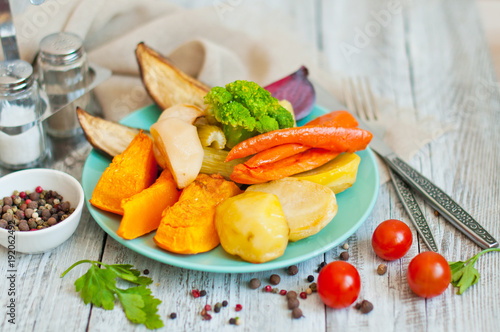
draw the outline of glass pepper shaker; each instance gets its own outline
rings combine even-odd
[[[33,77],[33,67],[28,63],[22,60],[0,61],[0,166],[11,169],[19,169],[33,167],[40,163],[48,153],[44,129],[42,125],[41,118],[48,106],[48,101],[44,92],[40,90],[36,81]]]
[[[81,38],[74,34],[63,32],[45,36],[40,43],[40,50],[38,58],[38,78],[42,87],[51,98],[51,107],[55,110],[65,105],[68,100],[72,100],[79,96],[80,97],[47,119],[47,131],[50,136],[63,138],[75,136],[83,132],[78,121],[76,114],[76,108],[77,106],[89,111],[89,106],[91,99],[89,95],[82,92],[89,82],[89,72],[87,58]]]

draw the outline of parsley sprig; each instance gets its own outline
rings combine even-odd
[[[480,277],[479,273],[474,265],[480,256],[488,252],[493,251],[500,251],[500,248],[491,248],[482,251],[477,254],[466,261],[448,262],[452,273],[451,284],[458,288],[457,294],[460,295],[467,289],[478,282]]]
[[[148,277],[140,276],[140,272],[128,264],[115,264],[109,265],[101,262],[89,260],[82,260],[75,263],[66,270],[61,276],[62,279],[68,272],[78,265],[89,262],[91,266],[87,272],[75,281],[76,292],[79,292],[85,304],[91,303],[95,306],[110,310],[114,309],[115,295],[119,300],[127,317],[133,323],[143,324],[149,329],[156,329],[164,326],[157,312],[157,307],[162,301],[153,297],[150,290],[146,286],[152,283],[152,279]],[[116,278],[120,278],[127,281],[138,285],[138,286],[121,289],[116,286]]]

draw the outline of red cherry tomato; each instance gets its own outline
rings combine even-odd
[[[437,296],[443,293],[447,288],[451,281],[451,270],[448,263],[444,257],[437,253],[431,251],[421,253],[412,259],[408,267],[407,279],[410,287],[419,297],[429,298]]]
[[[357,269],[349,263],[342,261],[335,261],[322,268],[317,280],[317,291],[322,301],[328,306],[337,309],[348,307],[357,299],[360,291],[360,278]]]
[[[390,219],[381,223],[375,230],[372,237],[372,246],[376,254],[381,258],[389,261],[399,259],[407,253],[411,246],[413,240],[411,230],[404,222],[394,219]]]

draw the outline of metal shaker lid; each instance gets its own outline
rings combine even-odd
[[[30,86],[33,80],[33,67],[28,62],[21,60],[13,60],[9,61],[4,61],[0,62],[0,93],[4,94],[13,93],[24,89]]]
[[[40,51],[39,55],[42,61],[54,65],[64,65],[69,64],[81,58],[84,53],[83,43],[80,37],[74,34],[65,32],[60,32],[49,35],[43,38],[40,43]]]

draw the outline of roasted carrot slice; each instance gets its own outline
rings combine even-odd
[[[338,127],[353,128],[359,126],[357,121],[348,111],[342,110],[337,111],[333,111],[323,115],[307,123],[306,126],[314,126],[321,125],[334,127]]]
[[[230,178],[237,183],[248,184],[253,184],[266,182],[279,179],[316,168],[324,164],[338,156],[340,153],[323,149],[313,148],[303,152],[302,152],[276,162],[263,165],[252,169],[244,164],[238,164],[234,168]]]
[[[310,147],[301,144],[293,143],[283,144],[260,152],[248,160],[245,165],[252,168],[281,160],[293,155],[310,149]],[[358,123],[354,117],[349,112],[342,110],[338,111],[333,111],[319,117],[307,123],[305,126],[314,125],[319,125],[333,127],[339,127],[350,128],[357,127]]]
[[[289,128],[269,132],[248,139],[236,145],[229,153],[226,159],[228,161],[248,156],[254,154],[281,144],[298,143],[308,146],[338,152],[353,152],[365,149],[372,138],[372,134],[365,130],[357,128],[327,127],[325,126],[303,126],[305,127]]]

